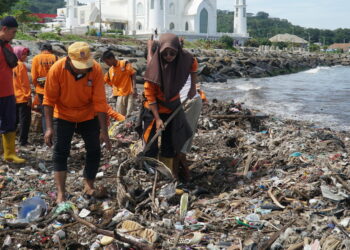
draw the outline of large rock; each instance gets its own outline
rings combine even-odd
[[[135,52],[135,48],[131,47],[132,46],[116,45],[110,45],[109,44],[108,49],[118,52],[122,53],[124,55],[130,55],[134,53]]]

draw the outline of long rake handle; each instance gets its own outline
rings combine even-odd
[[[158,130],[156,133],[146,145],[142,152],[143,154],[148,151],[151,146],[156,139],[158,138],[162,131],[164,131],[166,127],[172,120],[174,118],[184,105],[187,102],[188,98],[186,98],[185,101],[180,104],[177,108],[169,117],[165,122],[163,128]]]

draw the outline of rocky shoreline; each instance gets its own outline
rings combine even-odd
[[[231,51],[218,49],[214,50],[189,49],[196,57],[199,62],[199,68],[198,73],[200,82],[224,82],[228,79],[241,78],[239,77],[252,78],[267,77],[293,73],[321,66],[332,66],[339,65],[350,66],[350,54],[315,53],[301,52],[297,51],[293,52],[283,51],[263,51],[253,48],[246,48],[238,51]],[[123,45],[110,43],[105,41],[105,43],[91,43],[92,50],[94,51],[94,59],[99,60],[103,52],[107,49],[112,50],[118,58],[125,59],[132,62],[137,72],[137,83],[143,84],[143,76],[146,67],[145,52],[145,44],[140,41],[140,45],[136,46]],[[38,42],[15,40],[13,45],[23,45],[29,47],[32,52],[32,56],[39,53],[39,47],[42,42]],[[67,52],[67,48],[70,42],[63,42],[51,41],[56,55],[61,56],[65,56]]]
[[[204,106],[189,159],[193,160],[191,167],[192,177],[191,185],[178,187],[159,172],[158,177],[142,168],[134,155],[138,142],[133,126],[134,121],[132,117],[114,128],[111,134],[113,149],[110,153],[104,150],[97,184],[107,186],[108,196],[104,199],[89,199],[83,195],[82,168],[84,157],[84,145],[78,137],[74,138],[69,165],[67,184],[70,202],[63,207],[56,208],[54,183],[52,172],[51,151],[44,147],[40,133],[31,132],[31,145],[26,148],[20,148],[19,153],[29,161],[23,167],[0,162],[1,185],[0,190],[0,242],[21,249],[109,249],[231,249],[235,250],[272,249],[350,249],[348,229],[350,225],[349,208],[350,180],[349,159],[350,133],[325,129],[315,129],[312,124],[258,115],[257,111],[248,110],[237,104],[219,102]],[[47,214],[30,223],[16,223],[19,206],[24,199],[39,195],[47,205]],[[188,200],[187,206],[183,200]]]

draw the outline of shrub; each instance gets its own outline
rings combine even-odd
[[[123,30],[117,29],[111,29],[106,31],[108,32],[106,33],[111,33],[123,35]]]
[[[259,41],[256,39],[252,38],[252,39],[247,40],[245,44],[245,46],[250,47],[259,47],[260,45]]]
[[[19,30],[16,34],[16,37],[15,38],[19,40],[28,40],[32,41],[37,39],[36,38],[28,34],[24,33],[20,31]]]
[[[219,41],[224,44],[226,48],[231,48],[233,47],[234,39],[232,37],[225,35],[221,37],[220,37]]]
[[[320,51],[320,46],[319,46],[315,44],[311,44],[309,48],[311,52],[315,52]]]
[[[62,37],[55,33],[51,32],[47,32],[43,33],[38,34],[38,36],[37,37],[42,40],[58,40],[58,41],[62,40]]]
[[[87,31],[89,32],[86,32],[86,35],[91,36],[97,36],[97,29],[96,28],[92,28]]]

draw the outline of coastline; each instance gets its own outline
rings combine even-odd
[[[350,54],[316,53],[303,52],[273,51],[260,51],[256,48],[243,48],[239,51],[233,51],[218,49],[213,50],[195,49],[188,49],[197,59],[199,63],[198,75],[201,82],[225,82],[229,79],[242,78],[257,78],[281,75],[295,73],[314,68],[318,66],[333,66],[337,65],[350,66]],[[102,43],[90,43],[91,48],[94,53],[94,57],[98,62],[104,50],[110,49],[120,59],[127,60],[132,63],[137,73],[137,80],[138,84],[143,84],[143,77],[146,67],[145,51],[146,45],[144,44],[136,46],[117,44],[113,44],[111,39],[111,43],[106,42]],[[31,51],[31,55],[29,58],[29,63],[32,56],[39,53],[39,46],[43,41],[38,42],[34,41],[14,40],[12,45],[21,45],[29,47]],[[48,41],[52,44],[55,54],[59,56],[66,56],[68,45],[72,42]]]

